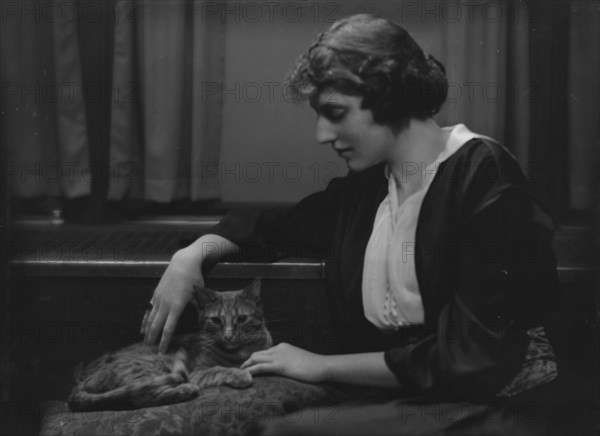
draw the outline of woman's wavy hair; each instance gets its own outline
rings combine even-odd
[[[296,98],[310,100],[313,105],[321,93],[331,89],[347,94],[363,96],[362,109],[371,109],[375,122],[397,128],[404,128],[412,118],[425,119],[437,113],[447,97],[448,85],[443,65],[431,56],[426,57],[421,48],[404,28],[388,20],[369,14],[359,14],[342,19],[334,23],[329,30],[317,35],[308,50],[298,58],[286,81],[288,88]]]

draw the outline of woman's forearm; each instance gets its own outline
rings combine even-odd
[[[383,352],[343,355],[324,355],[316,354],[286,343],[281,343],[271,348],[255,352],[240,367],[249,370],[252,375],[265,374],[278,374],[310,383],[335,382],[375,387],[400,388],[400,384],[385,362]]]
[[[215,262],[227,255],[238,253],[240,250],[239,246],[233,242],[221,236],[213,234],[206,234],[199,238],[187,247],[183,249],[187,254],[197,260],[201,264],[206,261]]]
[[[322,356],[324,360],[323,369],[323,375],[324,381],[347,383],[369,386],[393,388],[400,388],[401,386],[393,372],[388,367],[384,360],[384,352],[375,352],[373,353],[367,353],[348,355],[342,355]]]

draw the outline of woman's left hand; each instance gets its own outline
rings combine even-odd
[[[246,369],[253,375],[268,373],[281,375],[307,382],[314,383],[325,381],[325,362],[326,356],[315,354],[286,343],[281,343],[271,348],[253,353],[241,366],[242,369]]]

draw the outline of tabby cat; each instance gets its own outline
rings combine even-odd
[[[69,405],[72,411],[134,409],[186,401],[195,398],[204,387],[226,385],[236,388],[245,388],[252,385],[252,376],[248,371],[238,368],[253,352],[268,348],[272,345],[271,335],[266,327],[260,298],[261,282],[257,280],[243,290],[219,292],[194,286],[194,302],[198,310],[199,332],[174,337],[166,354],[158,354],[156,345],[151,346],[140,343],[104,355],[78,371],[75,385],[69,397]]]

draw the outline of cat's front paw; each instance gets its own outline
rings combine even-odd
[[[190,383],[185,383],[177,386],[176,390],[180,396],[179,401],[187,401],[194,398],[198,396],[199,392],[198,386]]]
[[[231,368],[226,377],[223,384],[238,389],[242,389],[250,387],[253,383],[253,378],[251,374],[248,370],[237,368]]]
[[[197,371],[192,374],[190,378],[191,383],[195,384],[201,389],[217,386],[222,386],[224,385],[239,389],[247,388],[252,385],[253,381],[252,376],[249,371],[244,369],[218,366],[201,371]]]

